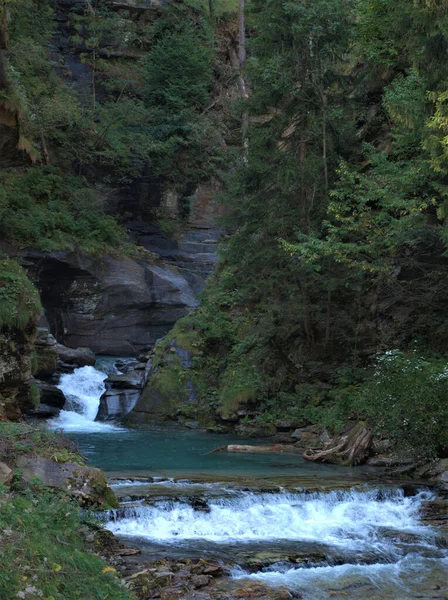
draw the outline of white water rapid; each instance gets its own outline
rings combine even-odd
[[[108,528],[113,532],[120,535],[143,537],[154,540],[172,541],[201,539],[216,542],[240,542],[260,540],[301,540],[321,542],[353,549],[388,545],[388,541],[380,541],[379,527],[418,533],[428,529],[419,526],[418,513],[422,500],[428,498],[428,492],[422,492],[416,496],[407,498],[399,491],[395,491],[347,492],[313,493],[309,494],[259,494],[246,492],[235,498],[213,498],[208,502],[209,512],[196,511],[189,504],[176,501],[160,501],[154,505],[126,509],[124,517],[108,523]]]
[[[101,422],[95,421],[99,406],[101,396],[106,389],[104,382],[109,375],[90,366],[75,369],[73,373],[62,375],[57,387],[62,390],[67,399],[70,406],[70,410],[61,410],[59,417],[48,421],[52,428],[62,429],[68,432],[79,432],[90,433],[110,431],[120,431],[120,428]]]
[[[438,531],[421,523],[418,513],[423,503],[433,497],[430,491],[422,491],[408,498],[398,489],[376,489],[365,491],[354,490],[312,493],[261,493],[242,491],[231,497],[211,497],[198,509],[187,499],[161,499],[149,505],[126,507],[111,512],[107,528],[117,535],[129,539],[153,552],[159,547],[174,552],[181,548],[210,555],[232,556],[234,560],[232,575],[235,581],[243,579],[260,581],[273,587],[283,587],[299,592],[302,599],[315,600],[331,598],[328,590],[341,591],[343,597],[356,598],[407,600],[411,598],[428,598],[417,590],[434,578],[434,585],[443,585],[444,571],[448,565],[447,551],[438,547]],[[280,555],[264,567],[245,561],[249,555],[258,556],[263,555]],[[310,548],[309,560],[295,559],[294,553],[306,552]],[[352,589],[348,594],[343,590]]]

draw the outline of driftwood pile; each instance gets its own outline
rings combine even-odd
[[[351,429],[347,434],[343,435],[338,438],[327,443],[327,447],[323,450],[316,451],[311,449],[306,450],[303,455],[304,458],[310,461],[330,462],[331,463],[349,466],[361,464],[366,460],[369,455],[373,436],[372,432],[362,423],[360,422]]]

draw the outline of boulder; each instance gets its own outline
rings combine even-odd
[[[9,485],[11,482],[13,478],[13,471],[4,462],[0,462],[0,485]]]
[[[31,380],[39,390],[40,394],[40,405],[44,404],[50,407],[53,407],[57,409],[62,409],[66,402],[66,398],[63,392],[59,388],[52,384],[36,379]]]
[[[109,376],[105,381],[105,384],[110,386],[115,389],[142,389],[144,385],[145,381],[144,372],[132,370],[124,374],[114,375]]]
[[[299,421],[295,419],[280,419],[275,422],[275,425],[278,432],[285,432],[297,429],[300,425]]]
[[[60,409],[41,403],[38,407],[28,410],[26,414],[31,417],[37,418],[41,418],[45,419],[59,417]]]
[[[60,344],[56,346],[59,359],[64,363],[71,365],[76,365],[79,367],[90,366],[94,366],[96,361],[96,356],[90,349],[86,347],[70,348]]]
[[[106,391],[101,395],[99,408],[96,419],[98,421],[117,420],[122,418],[130,412],[135,406],[141,394],[141,390],[137,389],[111,389]]]
[[[34,373],[35,376],[40,377],[51,376],[56,369],[58,364],[58,358],[57,343],[53,335],[50,334],[48,328],[38,327],[35,343],[35,353],[37,364]]]
[[[115,508],[119,506],[118,501],[114,493],[108,485],[102,470],[73,463],[57,463],[48,458],[20,456],[17,461],[17,466],[21,471],[24,480],[30,482],[38,478],[45,486],[64,490],[80,500],[84,506],[105,504]]]

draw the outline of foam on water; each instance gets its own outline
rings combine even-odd
[[[63,392],[70,406],[69,410],[61,410],[59,417],[48,421],[52,428],[62,429],[68,432],[84,432],[88,433],[122,431],[121,429],[112,425],[95,421],[98,412],[101,396],[106,388],[104,382],[108,375],[90,366],[75,369],[73,373],[62,375],[57,387]]]
[[[305,494],[254,494],[249,492],[241,493],[236,497],[209,499],[209,512],[197,511],[186,502],[172,501],[161,501],[152,506],[146,506],[127,509],[120,513],[120,518],[109,522],[107,527],[117,535],[141,537],[155,541],[174,542],[180,540],[201,539],[213,542],[239,543],[260,540],[304,540],[344,547],[348,549],[366,548],[390,550],[390,541],[381,539],[380,528],[391,528],[395,530],[422,533],[429,529],[419,526],[418,513],[422,501],[430,497],[430,492],[423,492],[413,497],[405,497],[400,490],[362,492],[358,491]]]
[[[277,566],[273,566],[264,570],[264,572],[248,573],[239,568],[234,568],[232,574],[233,578],[238,580],[243,579],[257,581],[275,587],[283,586],[293,590],[300,590],[302,597],[311,600],[327,599],[329,587],[336,596],[338,589],[346,590],[353,586],[360,587],[368,584],[370,589],[374,587],[382,594],[374,597],[389,598],[399,600],[408,600],[412,598],[424,598],[417,590],[428,577],[432,579],[434,587],[443,586],[448,565],[448,559],[440,559],[426,558],[418,554],[412,553],[394,563],[358,564],[348,564],[333,566],[321,566],[306,568],[292,568]]]

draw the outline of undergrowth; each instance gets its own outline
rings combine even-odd
[[[23,330],[30,325],[36,324],[39,315],[41,311],[41,305],[38,291],[27,277],[25,271],[16,261],[8,259],[0,259],[0,329],[3,327],[16,328]]]
[[[109,567],[97,556],[89,552],[82,532],[84,516],[80,512],[78,503],[63,493],[57,493],[46,488],[35,486],[20,494],[10,494],[5,486],[0,488],[0,597],[4,600],[16,600],[20,598],[30,600],[44,599],[51,600],[130,600],[131,596],[117,577],[113,568]]]
[[[45,251],[71,250],[77,248],[86,253],[102,253],[122,244],[126,237],[124,232],[112,217],[106,215],[103,210],[100,191],[89,188],[85,179],[71,174],[63,173],[60,169],[51,166],[31,167],[23,172],[5,171],[0,174],[0,236],[20,247],[30,246]]]
[[[78,451],[74,442],[67,437],[51,431],[43,425],[8,422],[0,422],[0,460],[13,464],[15,459],[22,454],[33,456],[38,456],[51,459],[58,463],[73,462],[81,465],[85,464],[85,459]]]

